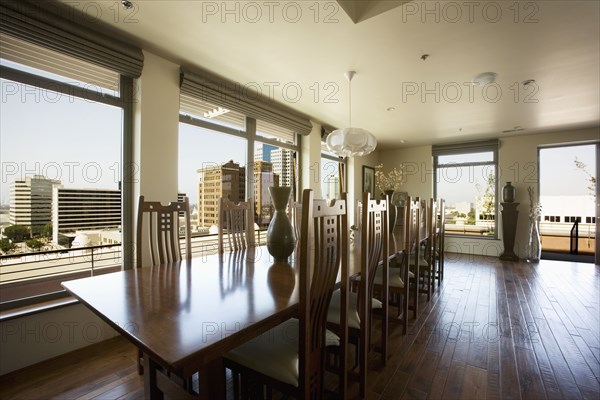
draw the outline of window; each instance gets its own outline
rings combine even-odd
[[[322,198],[329,199],[340,199],[345,183],[343,175],[343,172],[345,168],[345,162],[336,155],[322,148],[320,171],[321,193]]]
[[[434,193],[436,197],[444,198],[446,202],[446,233],[452,235],[472,235],[492,237],[497,237],[497,141],[438,146],[433,146],[434,166],[435,170]]]
[[[297,153],[296,134],[290,130],[264,121],[252,119],[218,106],[182,94],[181,107],[179,145],[179,192],[189,193],[194,241],[208,243],[217,231],[218,219],[218,203],[221,196],[237,202],[252,198],[255,207],[254,222],[259,230],[258,241],[265,236],[260,234],[260,230],[266,230],[271,220],[274,209],[268,189],[271,186],[291,186],[295,190],[297,183]],[[219,112],[198,117],[199,111],[191,113],[190,99],[194,100],[195,110],[220,110]],[[193,251],[211,251],[214,246],[209,247],[192,243]],[[247,159],[250,154],[253,158],[251,162]]]
[[[559,216],[544,216],[544,221],[549,222],[561,222],[561,217]]]
[[[247,140],[239,137],[185,123],[180,123],[179,136],[179,157],[178,161],[179,177],[179,192],[186,193],[189,199],[192,217],[193,233],[198,234],[208,234],[211,227],[214,233],[219,220],[217,212],[219,198],[224,197],[236,202],[245,200],[245,174]]]
[[[60,282],[121,269],[121,151],[124,123],[119,74],[105,69],[2,34],[0,40],[2,47],[0,66],[3,78],[0,82],[2,89],[0,128],[2,171],[1,225],[2,231],[0,286],[2,308],[11,308],[26,302],[64,295]]]

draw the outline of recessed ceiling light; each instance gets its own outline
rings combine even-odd
[[[422,54],[420,58],[422,61],[426,61],[429,57],[429,54],[424,54],[423,55]]]
[[[386,110],[389,112],[397,110],[396,109],[396,108],[392,106],[393,107],[388,107]]]
[[[123,8],[127,9],[131,9],[133,7],[133,3],[131,1],[127,0],[122,0],[121,3],[123,7]]]
[[[483,72],[478,75],[472,80],[472,84],[475,85],[482,86],[493,83],[495,82],[497,77],[498,77],[498,74],[494,72]]]
[[[407,142],[403,139],[401,140],[400,141],[401,144],[403,144]]]
[[[524,81],[523,82],[523,86],[526,87],[535,83],[536,81],[533,79],[529,79]]]

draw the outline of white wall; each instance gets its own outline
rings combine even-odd
[[[299,195],[301,200],[302,194],[302,190],[307,189],[312,189],[314,192],[314,198],[316,199],[321,198],[321,169],[320,165],[321,155],[321,140],[320,136],[321,132],[321,125],[314,122],[312,122],[313,128],[309,135],[301,137],[300,149],[301,153],[301,177]]]
[[[0,322],[0,375],[16,370],[107,339],[118,334],[84,306],[80,304],[76,304],[56,309],[6,321]]]
[[[135,199],[139,194],[143,195],[149,200],[160,201],[166,204],[177,199],[178,167],[179,97],[179,82],[180,66],[144,50],[144,67],[142,75],[137,81],[136,101],[134,108],[134,162],[139,170],[137,175],[138,181],[135,188]]]
[[[433,178],[434,174],[433,167],[433,160],[431,156],[431,145],[421,146],[405,148],[394,150],[385,150],[381,151],[380,160],[384,167],[383,170],[386,174],[395,167],[399,167],[402,163],[404,167],[404,174],[402,187],[402,191],[406,192],[413,197],[430,198],[433,194]]]

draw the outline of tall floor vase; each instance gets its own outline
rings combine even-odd
[[[288,257],[293,253],[295,247],[296,239],[291,223],[286,212],[286,207],[288,203],[291,191],[291,187],[269,187],[269,192],[273,202],[275,210],[267,231],[267,248],[270,254],[274,257],[275,261],[287,261]]]
[[[539,228],[539,223],[536,219],[530,222],[527,242],[526,249],[526,254],[525,259],[529,262],[539,262],[541,255],[541,242]]]

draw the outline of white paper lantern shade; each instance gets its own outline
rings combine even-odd
[[[374,151],[377,145],[377,140],[370,132],[364,129],[351,127],[349,128],[337,129],[329,134],[326,140],[327,148],[341,157],[353,157],[366,155]]]
[[[338,129],[330,133],[326,140],[326,143],[329,150],[341,157],[347,157],[364,156],[374,151],[377,145],[377,141],[372,133],[364,129],[352,127],[352,120],[351,116],[352,108],[352,102],[351,81],[356,72],[352,71],[347,71],[345,76],[349,83],[349,128]]]

